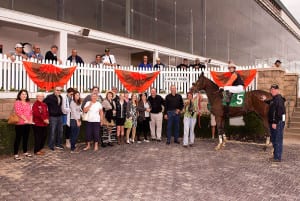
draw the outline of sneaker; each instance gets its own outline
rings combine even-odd
[[[20,158],[19,155],[14,155],[14,159],[17,160],[22,160],[21,156]]]
[[[65,148],[61,145],[58,145],[54,147],[57,149],[63,150]]]
[[[144,142],[151,142],[147,139],[144,139]]]
[[[78,154],[79,152],[80,151],[72,150],[69,152],[72,154]]]
[[[33,156],[29,153],[24,153],[24,156],[27,157],[31,157]]]
[[[139,140],[136,142],[139,144],[142,142]]]

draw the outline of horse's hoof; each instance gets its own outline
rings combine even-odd
[[[222,145],[223,144],[219,144],[215,147],[215,151],[216,149],[217,151],[221,149]]]

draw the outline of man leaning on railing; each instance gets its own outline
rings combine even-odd
[[[20,58],[26,59],[28,58],[26,54],[23,53],[23,45],[19,43],[15,45],[15,51],[11,51],[11,52],[7,54],[7,57],[11,59],[12,63],[13,62],[15,61],[17,56],[22,57]]]

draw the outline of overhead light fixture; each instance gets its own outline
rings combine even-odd
[[[91,29],[83,28],[79,31],[82,36],[89,36],[90,30]]]

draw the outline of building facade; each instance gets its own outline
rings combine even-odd
[[[1,16],[0,21],[0,41],[3,45],[3,52],[13,48],[16,42],[23,41],[41,44],[45,52],[53,43],[57,43],[66,53],[61,52],[61,57],[65,58],[72,48],[78,49],[88,62],[93,60],[96,53],[102,52],[108,45],[118,56],[123,65],[137,64],[139,55],[147,53],[154,58],[160,56],[166,64],[174,66],[181,62],[182,58],[187,57],[191,59],[202,56],[202,57],[225,62],[230,59],[234,60],[238,65],[254,65],[256,61],[271,58],[279,58],[291,62],[300,61],[300,44],[299,25],[279,0],[187,0],[183,1],[175,0],[90,0],[86,1],[78,0],[50,0],[46,1],[30,0],[23,1],[19,0],[0,0],[0,7],[5,9],[6,13],[18,11],[18,16],[22,19],[17,19],[12,16]],[[39,26],[32,26],[27,22],[32,19],[44,20],[46,25],[48,21],[61,24],[58,29],[47,27],[38,22]],[[98,34],[81,37],[74,31],[76,27],[88,28]],[[106,39],[102,33],[107,33],[120,38],[120,42]],[[162,47],[166,49],[161,51]]]

